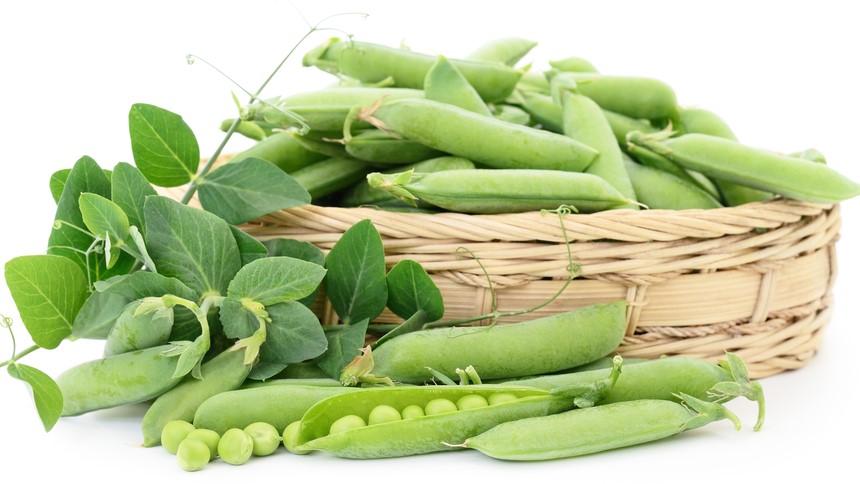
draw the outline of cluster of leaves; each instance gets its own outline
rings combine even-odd
[[[235,227],[272,211],[308,204],[311,196],[296,181],[266,160],[251,158],[212,169],[211,163],[200,169],[200,150],[194,134],[180,116],[155,106],[135,104],[129,113],[129,127],[135,166],[123,162],[106,172],[90,157],[82,157],[72,168],[55,173],[49,183],[58,207],[46,254],[18,257],[5,264],[5,279],[27,330],[38,348],[55,349],[64,339],[106,339],[105,355],[169,343],[173,346],[166,354],[179,357],[175,378],[188,374],[198,378],[201,361],[225,350],[245,350],[245,363],[254,365],[250,378],[269,379],[294,363],[311,359],[333,378],[361,351],[369,323],[386,308],[410,321],[400,332],[442,318],[442,296],[420,264],[404,259],[387,273],[380,235],[367,219],[350,228],[325,257],[320,249],[306,242],[276,238],[263,244]],[[11,376],[29,383],[46,431],[56,423],[63,407],[62,393],[49,376],[19,362],[33,347],[4,362]],[[311,308],[321,287],[344,324],[325,332]],[[157,194],[153,186],[172,187],[188,184],[198,192],[203,211]]]

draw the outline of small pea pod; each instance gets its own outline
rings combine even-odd
[[[180,382],[182,378],[174,378],[178,360],[177,356],[165,356],[164,353],[174,349],[174,345],[165,345],[116,355],[80,364],[65,371],[56,380],[64,396],[63,416],[78,415],[100,409],[150,400],[168,391]]]
[[[686,168],[698,171],[712,178],[731,182],[803,201],[815,203],[835,203],[852,198],[860,194],[860,185],[825,165],[752,147],[718,137],[699,134],[688,134],[664,140],[634,132],[628,138],[629,143],[656,153]]]
[[[326,158],[326,156],[307,149],[289,132],[276,132],[249,148],[231,157],[229,161],[231,163],[254,157],[269,161],[286,172],[292,172]]]
[[[383,129],[390,130],[404,137],[441,151],[466,158],[493,168],[524,168],[572,171],[583,171],[597,156],[597,151],[577,141],[565,136],[499,120],[489,116],[479,115],[458,107],[425,99],[401,99],[369,107],[358,116]]]
[[[558,71],[567,72],[594,73],[598,73],[598,71],[590,61],[581,57],[573,56],[549,62],[550,66]]]
[[[573,206],[578,212],[587,213],[623,207],[633,201],[623,195],[605,180],[593,174],[560,171],[517,169],[478,169],[418,174],[405,173],[386,175],[375,173],[368,175],[368,182],[371,187],[385,190],[407,203],[414,204],[419,200],[450,211],[468,213],[510,213],[556,209],[562,205]]]
[[[493,40],[482,45],[477,49],[468,55],[465,59],[489,62],[498,62],[509,66],[513,66],[532,50],[537,44],[537,42],[526,39],[515,37],[506,37]]]
[[[497,119],[511,123],[527,126],[531,126],[533,123],[531,116],[527,112],[520,108],[512,105],[502,104],[491,106],[492,115]]]
[[[435,56],[370,43],[353,41],[343,41],[337,38],[333,38],[307,53],[302,61],[305,66],[315,66],[327,72],[346,75],[364,82],[377,82],[389,77],[393,78],[395,86],[422,90],[426,74],[437,60]],[[520,71],[500,63],[464,60],[452,60],[452,62],[486,102],[496,102],[504,100],[514,89],[522,74]]]
[[[431,100],[453,105],[481,115],[490,116],[490,110],[477,92],[462,75],[451,62],[443,56],[439,56],[437,61],[428,72],[424,84],[425,98]]]
[[[364,106],[378,101],[412,97],[421,98],[424,93],[419,89],[347,87],[304,92],[281,98],[265,104],[255,104],[249,107],[246,118],[283,128],[300,126],[293,117],[285,115],[281,110],[287,110],[291,113],[300,117],[311,131],[341,131],[350,110],[356,106]]]
[[[505,460],[531,461],[546,460],[584,455],[658,440],[723,419],[730,419],[738,430],[741,425],[735,415],[719,403],[705,402],[683,394],[683,404],[665,400],[641,400],[615,403],[588,408],[582,408],[544,417],[529,418],[501,424],[475,437],[466,439],[462,447],[475,449],[493,458]]]
[[[368,163],[347,158],[329,158],[298,170],[290,174],[298,183],[308,191],[314,201],[350,186],[365,178],[368,173],[374,169],[367,164]]]
[[[560,72],[553,76],[550,82],[551,86],[562,85],[572,87],[579,93],[589,97],[604,109],[636,119],[646,119],[653,120],[668,119],[677,120],[679,115],[676,96],[674,90],[664,82],[655,79],[636,77],[602,75],[594,73]]]
[[[393,338],[373,351],[372,374],[378,377],[388,377],[395,381],[407,383],[422,383],[430,378],[425,367],[430,367],[452,379],[457,378],[456,369],[471,366],[485,379],[514,378],[520,376],[550,373],[588,363],[608,355],[620,344],[626,329],[626,301],[591,305],[579,309],[519,323],[499,324],[487,327],[457,327],[417,331]],[[343,374],[352,375],[352,369],[348,365]]]
[[[163,427],[169,422],[177,420],[192,422],[198,408],[208,398],[223,392],[234,390],[244,382],[252,366],[244,364],[244,352],[227,350],[217,355],[201,366],[203,380],[187,376],[181,383],[157,398],[143,417],[142,426],[145,448],[160,444]]]
[[[173,308],[169,308],[164,306],[147,308],[143,301],[138,300],[127,305],[110,331],[105,343],[104,356],[110,356],[118,354],[167,344],[172,330],[174,318]]]
[[[419,162],[444,155],[440,151],[430,148],[412,140],[392,137],[391,135],[379,130],[366,130],[344,141],[346,154],[354,158],[378,165],[401,165]]]
[[[518,100],[518,94],[524,92],[534,92],[549,95],[550,93],[550,85],[545,75],[541,73],[526,71],[517,84],[516,89],[509,99],[512,104],[520,104],[517,102],[512,102]]]
[[[637,195],[624,164],[621,151],[616,141],[613,131],[601,109],[595,102],[588,97],[570,92],[565,92],[562,96],[563,124],[563,134],[579,140],[596,149],[600,153],[593,163],[586,169],[586,173],[590,173],[601,177],[609,183],[628,199],[635,201]],[[638,208],[634,203],[622,208]]]
[[[580,406],[592,406],[614,383],[620,373],[621,360],[618,356],[611,377],[592,385],[561,388],[551,391],[490,385],[395,387],[375,388],[329,398],[314,405],[303,416],[298,438],[299,450],[322,450],[341,457],[361,459],[404,456],[451,450],[444,442],[461,441],[507,421],[556,413]]]
[[[627,159],[624,163],[639,201],[651,209],[681,210],[686,209],[705,209],[718,208],[723,205],[710,194],[696,185],[665,171],[639,164]]]
[[[231,428],[244,428],[254,422],[266,422],[281,430],[291,423],[300,419],[311,406],[326,398],[344,393],[363,391],[355,388],[341,386],[296,384],[273,381],[272,383],[258,384],[251,388],[223,392],[206,399],[198,408],[195,414],[193,423],[196,428],[206,428],[222,434]]]

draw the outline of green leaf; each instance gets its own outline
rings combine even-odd
[[[325,281],[327,295],[334,309],[346,325],[365,319],[373,320],[382,312],[386,305],[388,297],[385,275],[384,249],[378,232],[369,220],[364,220],[357,223],[347,230],[330,251],[326,260],[327,273]]]
[[[89,296],[75,319],[72,334],[75,338],[98,339],[106,339],[125,306],[133,301],[147,297],[160,297],[168,293],[189,300],[197,300],[199,295],[177,279],[146,271],[138,271],[128,275],[118,276],[96,284],[96,291]],[[191,312],[176,306],[175,325],[184,320],[181,315],[187,315]],[[192,322],[195,328],[199,329],[199,323],[192,314]]]
[[[251,262],[241,269],[230,284],[227,294],[232,298],[253,300],[265,306],[269,306],[279,303],[295,300],[306,296],[319,286],[326,272],[324,268],[316,264],[288,257],[269,257]]]
[[[241,262],[243,266],[248,264],[253,261],[267,256],[267,249],[265,245],[253,237],[234,226],[230,226],[232,232],[240,252]]]
[[[242,339],[251,336],[259,327],[259,323],[254,315],[244,307],[239,299],[228,297],[223,301],[219,310],[220,319],[224,335],[231,339]]]
[[[137,254],[137,249],[133,244],[128,245],[130,239],[129,226],[129,221],[126,215],[120,207],[110,200],[99,195],[88,193],[84,193],[80,195],[79,203],[84,223],[89,231],[109,242],[106,249],[111,256],[106,260],[108,269],[112,267],[119,256],[123,246],[127,246],[131,254]]]
[[[202,379],[200,367],[203,359],[210,347],[210,339],[202,335],[196,338],[192,343],[184,348],[179,357],[175,371],[172,377],[176,379],[191,373],[194,378]]]
[[[234,224],[241,224],[278,210],[309,204],[311,200],[310,195],[298,182],[272,163],[259,158],[248,158],[238,162],[226,164],[199,179],[199,200],[204,209],[220,216],[228,222]]]
[[[327,332],[326,337],[328,341],[328,349],[319,357],[314,360],[318,366],[332,378],[339,379],[341,373],[346,366],[357,356],[361,353],[361,349],[364,345],[366,331],[369,323],[369,319],[364,319],[340,330]]]
[[[249,379],[260,381],[266,381],[284,370],[288,365],[272,362],[264,361],[260,361],[254,365],[248,376]]]
[[[72,333],[73,322],[87,296],[87,283],[84,273],[75,263],[63,257],[52,255],[18,256],[5,264],[6,281],[24,324],[36,344],[44,348],[51,349],[55,348]]]
[[[374,349],[395,337],[417,331],[422,329],[423,325],[430,321],[424,310],[419,309],[412,316],[392,330],[385,334],[372,344],[370,348]]]
[[[324,266],[325,264],[325,257],[322,251],[316,246],[308,242],[289,239],[278,238],[280,239],[270,239],[264,243],[270,257],[275,257],[282,256],[291,257]],[[318,286],[307,296],[297,301],[310,308],[316,300],[320,287]]]
[[[188,207],[166,197],[147,197],[144,208],[146,232],[145,236],[146,246],[160,274],[178,279],[201,295],[225,293],[229,284],[241,267],[241,258],[236,241],[228,224],[216,216],[201,210]]]
[[[118,163],[114,168],[111,180],[111,200],[121,208],[128,218],[129,224],[135,226],[144,234],[144,205],[146,197],[157,195],[156,191],[138,169],[127,163]]]
[[[54,201],[58,204],[67,180],[72,169],[61,169],[51,175],[49,182],[49,187]]]
[[[388,290],[388,298],[387,305],[390,310],[402,318],[406,319],[412,316],[419,310],[424,310],[430,322],[440,320],[444,313],[444,305],[442,296],[439,289],[421,265],[417,261],[405,259],[399,262],[390,270],[386,278]]]
[[[129,111],[129,129],[131,140],[133,157],[138,168],[151,183],[163,187],[173,187],[182,185],[188,182],[196,175],[200,160],[200,153],[198,143],[191,129],[179,115],[155,106],[146,104],[134,104]]]
[[[65,257],[75,262],[84,271],[89,270],[93,280],[102,280],[128,269],[133,260],[130,256],[126,257],[126,263],[122,264],[113,272],[108,272],[103,257],[91,253],[89,268],[84,252],[88,250],[95,238],[87,232],[79,203],[81,193],[92,193],[106,198],[110,196],[110,180],[105,176],[104,172],[93,159],[85,156],[76,162],[69,175],[59,201],[55,218],[55,226],[48,240],[48,253]]]
[[[46,431],[50,431],[60,418],[64,404],[62,392],[54,380],[38,369],[18,363],[14,363],[8,366],[7,370],[10,376],[26,383],[30,386],[38,414]]]
[[[328,344],[325,333],[316,315],[300,303],[292,301],[266,307],[272,323],[267,324],[267,334],[266,341],[261,348],[261,361],[274,362],[285,364],[296,363],[320,356],[326,351]]]

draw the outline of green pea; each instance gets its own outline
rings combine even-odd
[[[185,440],[192,439],[199,440],[208,446],[210,453],[210,459],[217,457],[218,446],[220,439],[220,435],[215,431],[207,429],[195,429],[188,434]]]
[[[511,393],[494,393],[490,395],[487,398],[489,406],[516,401],[519,400],[517,396]]]
[[[195,428],[191,423],[180,420],[174,420],[167,423],[163,428],[161,435],[161,444],[169,453],[176,454],[179,445]]]
[[[403,419],[410,419],[425,416],[424,408],[418,405],[411,404],[405,407],[401,413]]]
[[[251,436],[241,429],[233,428],[224,433],[219,442],[218,447],[218,454],[222,460],[232,465],[240,465],[245,463],[251,458],[254,447],[254,442]]]
[[[456,407],[460,410],[471,410],[471,409],[487,407],[489,404],[487,399],[480,395],[474,394],[472,395],[465,395],[456,401]]]
[[[387,405],[380,405],[373,408],[369,414],[367,424],[370,425],[379,424],[402,420],[403,418],[398,410],[391,406]]]
[[[367,425],[365,421],[360,416],[354,415],[347,415],[340,418],[333,423],[332,424],[329,430],[329,434],[335,434],[357,428],[366,427]]]
[[[281,438],[279,433],[275,427],[268,423],[264,422],[256,422],[245,427],[244,432],[253,438],[253,455],[258,456],[265,456],[270,455],[276,451],[280,444]]]
[[[179,445],[176,453],[177,461],[181,468],[187,471],[196,471],[201,469],[211,460],[211,454],[209,446],[201,440],[193,439],[185,439]]]
[[[424,410],[426,415],[436,415],[455,412],[458,410],[457,405],[449,399],[439,398],[430,401],[426,404]]]
[[[285,429],[282,436],[283,443],[286,449],[293,454],[302,455],[310,453],[310,450],[299,450],[299,435],[301,428],[302,421],[297,419],[297,421],[290,423]]]

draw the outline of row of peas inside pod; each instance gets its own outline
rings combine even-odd
[[[235,161],[257,156],[280,166],[308,190],[315,205],[364,206],[385,210],[419,212],[510,213],[573,206],[580,214],[612,209],[708,209],[765,200],[778,196],[816,203],[835,203],[858,195],[860,186],[827,166],[823,155],[814,149],[785,154],[740,144],[730,127],[711,110],[681,107],[671,86],[657,79],[599,73],[592,63],[577,56],[556,60],[543,72],[515,67],[537,44],[524,39],[507,38],[489,42],[464,59],[450,59],[364,42],[334,38],[307,53],[303,62],[338,76],[335,84],[315,90],[271,99],[243,109],[239,130],[260,143],[233,157]]]

